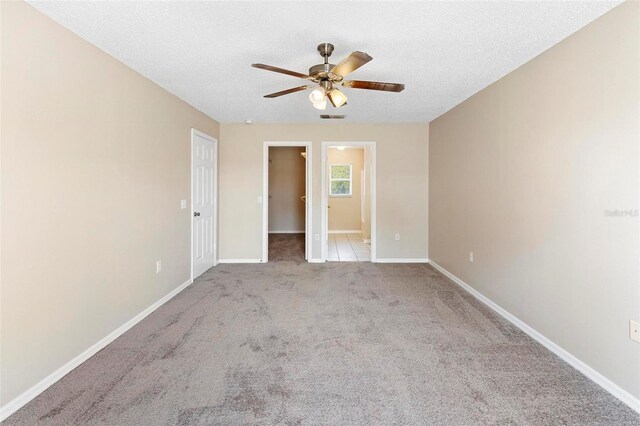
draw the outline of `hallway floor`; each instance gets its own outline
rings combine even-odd
[[[328,246],[327,261],[354,262],[369,262],[371,259],[371,249],[370,244],[363,242],[362,234],[356,233],[330,233],[328,236]]]

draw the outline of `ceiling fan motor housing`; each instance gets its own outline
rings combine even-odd
[[[323,64],[319,64],[312,66],[309,70],[309,76],[315,79],[321,80],[321,79],[329,77],[329,71],[336,65],[332,64],[327,63]]]

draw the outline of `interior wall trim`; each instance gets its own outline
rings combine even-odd
[[[537,341],[605,390],[640,414],[640,400],[629,393],[579,359],[509,312],[444,268],[432,260],[428,261],[433,267],[487,306],[520,329],[532,338]]]
[[[378,258],[375,263],[429,263],[429,259],[425,258]]]
[[[218,263],[223,264],[229,264],[248,263],[263,263],[263,259],[220,259],[219,258]]]
[[[67,374],[80,365],[124,333],[137,324],[154,311],[167,302],[191,284],[193,280],[189,279],[144,310],[65,364],[36,384],[0,408],[0,421],[3,421],[11,415],[40,394]]]

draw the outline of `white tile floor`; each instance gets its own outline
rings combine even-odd
[[[367,262],[371,260],[371,251],[370,244],[365,244],[361,234],[349,233],[351,234],[338,234],[330,233],[328,237],[328,261],[339,261],[343,262],[352,261],[365,261]]]

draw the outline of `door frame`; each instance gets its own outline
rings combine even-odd
[[[262,197],[263,211],[263,220],[262,263],[268,262],[268,207],[269,201],[268,197],[269,179],[269,147],[304,147],[306,152],[305,171],[306,180],[305,191],[306,200],[305,211],[305,256],[308,263],[312,256],[312,215],[312,141],[263,141],[263,193]]]
[[[370,190],[371,204],[371,210],[370,214],[371,222],[371,263],[377,262],[377,239],[376,188],[376,141],[323,141],[321,144],[321,237],[322,241],[321,246],[321,262],[327,262],[328,222],[328,216],[327,212],[328,200],[328,193],[327,188],[328,184],[327,163],[327,152],[328,148],[341,146],[348,147],[365,148],[365,161],[367,161],[366,157],[367,153],[366,150],[368,147],[371,158],[371,186]]]
[[[219,166],[218,153],[218,140],[212,136],[191,127],[190,141],[191,139],[190,154],[190,213],[189,217],[190,229],[190,275],[192,282],[194,278],[194,270],[193,266],[194,262],[193,241],[193,217],[194,213],[193,196],[193,162],[194,140],[194,136],[198,136],[203,138],[212,142],[215,161],[215,171],[213,179],[213,200],[214,204],[213,219],[213,237],[214,267],[219,263],[218,254],[218,181]]]

